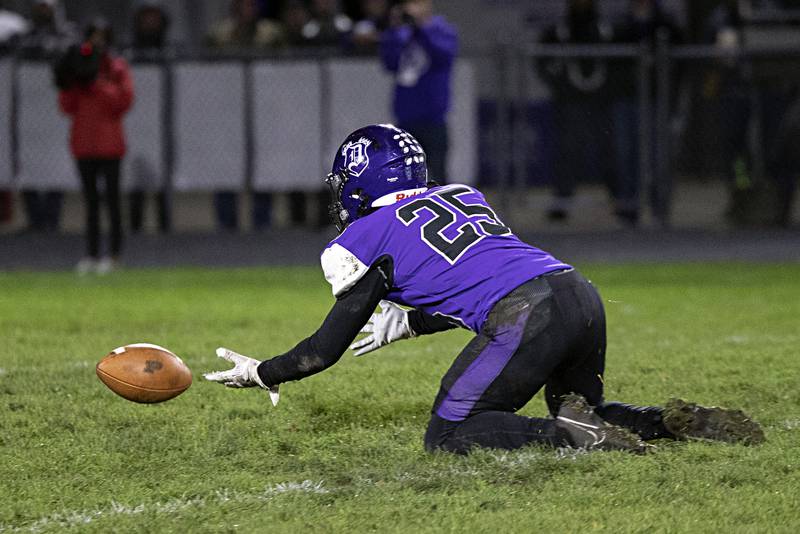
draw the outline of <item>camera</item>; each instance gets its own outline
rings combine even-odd
[[[54,83],[60,89],[69,89],[77,85],[82,86],[89,86],[97,77],[100,69],[101,55],[97,48],[87,41],[82,43],[71,45],[63,55],[57,59],[53,67]]]

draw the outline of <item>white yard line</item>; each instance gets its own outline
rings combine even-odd
[[[200,508],[228,503],[254,503],[268,501],[278,495],[292,492],[322,494],[328,493],[322,481],[316,482],[306,480],[300,483],[294,482],[279,483],[273,486],[266,486],[263,491],[250,493],[227,489],[217,490],[210,495],[185,498],[175,498],[165,502],[145,503],[129,505],[112,501],[108,506],[91,510],[77,510],[52,513],[26,524],[16,525],[0,524],[0,533],[14,533],[25,532],[36,533],[55,528],[61,529],[84,525],[100,519],[117,516],[136,515],[145,513],[166,514],[174,514],[189,508]]]

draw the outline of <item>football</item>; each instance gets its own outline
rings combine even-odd
[[[111,390],[126,399],[140,403],[154,403],[161,402],[174,398],[190,387],[192,380],[191,371],[179,357],[165,348],[147,343],[136,343],[114,349],[97,364],[96,372],[101,381]]]

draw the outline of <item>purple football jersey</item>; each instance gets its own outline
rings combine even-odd
[[[526,281],[546,273],[571,268],[546,252],[522,242],[499,219],[480,192],[466,185],[454,184],[430,189],[419,194],[405,198],[403,193],[398,193],[398,201],[355,221],[326,247],[321,260],[326,279],[332,284],[334,295],[338,296],[354,285],[377,259],[389,255],[393,260],[393,287],[387,298],[395,303],[416,308],[433,315],[445,315],[477,333],[496,302]]]

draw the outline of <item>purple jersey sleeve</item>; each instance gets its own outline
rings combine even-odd
[[[446,316],[474,331],[479,331],[488,314],[496,302],[526,281],[546,273],[571,268],[546,252],[522,242],[499,219],[480,192],[466,185],[455,184],[433,188],[420,195],[402,200],[355,221],[339,236],[328,245],[322,255],[323,270],[336,295],[343,293],[363,276],[369,266],[381,257],[390,256],[393,261],[393,286],[387,298],[399,304],[413,307],[434,315]]]

